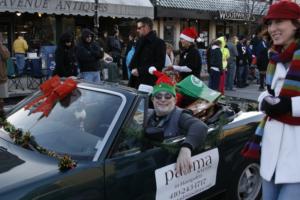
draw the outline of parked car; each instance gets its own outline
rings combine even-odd
[[[175,162],[177,155],[176,145],[182,141],[184,137],[169,139],[161,145],[150,141],[143,137],[144,124],[147,114],[149,95],[136,90],[115,84],[107,83],[96,85],[78,81],[77,89],[61,100],[57,101],[48,116],[43,116],[41,112],[33,112],[39,104],[28,106],[43,94],[38,91],[16,105],[7,116],[8,127],[0,129],[0,195],[2,200],[23,199],[99,199],[113,200],[156,199],[156,189],[155,170]],[[214,149],[218,150],[219,160],[215,185],[191,198],[194,199],[202,199],[221,198],[233,200],[254,200],[260,198],[261,186],[259,171],[259,164],[257,160],[247,160],[240,155],[240,151],[245,143],[253,133],[262,116],[261,112],[244,112],[235,106],[235,112],[228,115],[226,109],[213,115],[207,123],[209,127],[209,132],[205,145],[197,151],[194,155]],[[16,138],[9,133],[12,129],[19,130],[24,134],[30,131],[33,143],[16,142]],[[219,109],[237,104],[224,101]],[[71,163],[71,167],[64,167],[64,163]],[[66,157],[71,159],[62,159]]]

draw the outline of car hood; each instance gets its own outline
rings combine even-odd
[[[25,185],[59,173],[58,165],[58,161],[54,158],[47,156],[41,154],[37,152],[28,150],[14,144],[11,140],[8,135],[3,132],[3,130],[0,130],[0,194],[11,189],[16,189],[17,187],[21,187]]]

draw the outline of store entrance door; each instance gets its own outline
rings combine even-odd
[[[6,22],[0,22],[0,32],[2,33],[3,37],[3,43],[9,50],[11,53],[11,43],[12,45],[11,38],[11,24],[10,24]]]

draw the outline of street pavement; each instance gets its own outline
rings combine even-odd
[[[259,95],[262,91],[260,91],[258,90],[259,86],[258,84],[252,84],[254,83],[250,84],[248,84],[250,85],[244,88],[235,88],[235,91],[229,91],[225,90],[225,96],[237,97],[245,99],[253,100],[255,101],[257,100]]]

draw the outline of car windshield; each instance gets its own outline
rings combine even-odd
[[[103,92],[93,91],[85,89],[77,89],[64,99],[57,102],[47,117],[43,116],[41,112],[31,112],[34,110],[34,106],[27,110],[23,107],[9,116],[7,120],[17,128],[21,128],[24,132],[29,131],[37,143],[42,147],[60,154],[67,154],[77,158],[78,159],[91,159],[95,154],[99,146],[113,120],[122,102],[122,97],[112,94]],[[41,95],[41,93],[33,98],[34,99]]]

